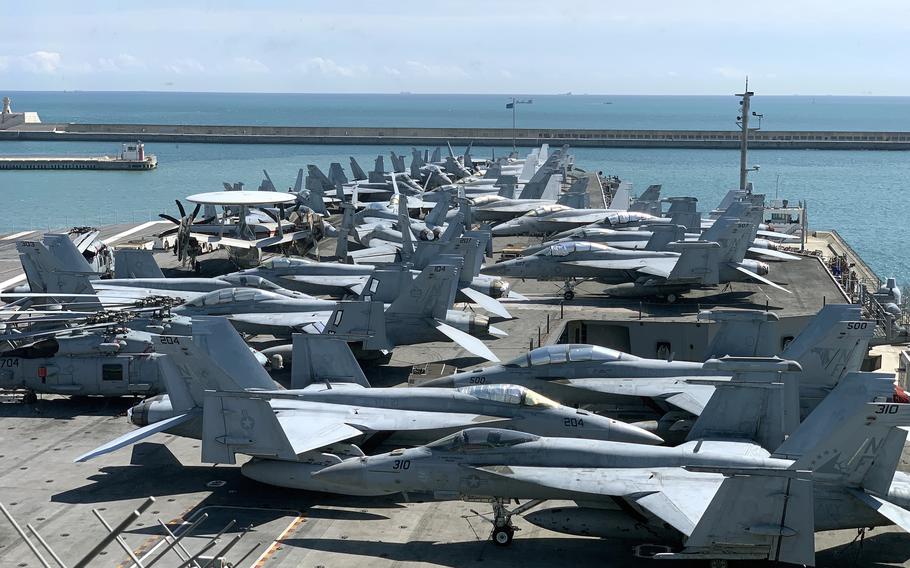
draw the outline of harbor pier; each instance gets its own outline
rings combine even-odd
[[[577,147],[628,148],[739,149],[742,131],[697,130],[564,129],[560,128],[480,128],[301,126],[221,125],[118,124],[37,123],[20,125],[0,130],[0,140],[43,141],[133,141],[141,139],[147,142],[188,143],[394,145],[441,145],[446,143],[465,144],[472,141],[479,146],[512,146],[514,133],[515,144],[524,147],[534,147],[544,143]],[[910,132],[858,131],[780,131],[763,130],[750,133],[750,149],[832,150],[910,150]]]

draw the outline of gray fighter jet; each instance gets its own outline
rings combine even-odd
[[[289,337],[293,331],[322,332],[339,305],[337,301],[318,299],[299,292],[288,291],[259,276],[240,273],[219,278],[155,278],[90,281],[85,262],[65,236],[51,236],[51,249],[40,242],[19,242],[21,258],[32,289],[71,297],[75,294],[97,295],[99,304],[118,305],[142,298],[165,296],[179,299],[185,303],[172,309],[174,313],[191,317],[201,315],[221,315],[227,317],[241,332]],[[388,309],[378,314],[367,305],[351,306],[346,317],[331,324],[347,326],[370,325],[375,332],[364,343],[365,350],[388,350],[397,345],[450,340],[457,342],[468,351],[492,361],[499,361],[485,344],[471,335],[498,337],[504,334],[490,325],[487,317],[451,309],[460,271],[452,258],[447,266],[436,264],[428,266],[415,278],[408,278],[390,299]],[[382,278],[394,278],[398,282],[397,274],[383,273]],[[377,273],[375,287],[381,284]]]
[[[781,360],[725,360],[738,375],[718,390],[683,446],[672,448],[550,438],[486,428],[469,429],[422,447],[375,456],[351,458],[314,474],[315,478],[357,494],[426,493],[438,499],[483,498],[494,499],[493,540],[498,545],[509,544],[515,531],[510,519],[550,499],[576,500],[578,506],[538,511],[524,516],[530,522],[556,531],[648,543],[647,555],[660,559],[717,560],[769,560],[814,566],[814,531],[893,525],[910,530],[910,476],[896,471],[910,423],[910,404],[895,402],[892,374],[855,373],[848,375],[798,428],[792,421],[795,392],[786,373],[797,366]],[[515,510],[506,510],[507,499],[532,499]]]
[[[296,351],[291,390],[268,388],[269,376],[238,348],[244,343],[221,318],[199,318],[195,323],[193,337],[161,336],[158,348],[169,356],[175,368],[165,367],[169,395],[141,403],[131,411],[131,420],[144,426],[76,460],[83,461],[136,442],[161,430],[159,422],[165,422],[171,430],[202,438],[202,460],[211,463],[234,463],[237,452],[259,458],[243,467],[244,475],[279,486],[322,491],[326,487],[310,481],[310,473],[322,466],[333,445],[354,443],[368,448],[377,444],[415,445],[474,424],[494,423],[501,427],[550,435],[653,444],[662,440],[648,432],[599,415],[561,406],[523,387],[502,385],[447,389],[371,388],[347,345],[336,337],[295,335]],[[345,452],[359,452],[354,447]]]
[[[681,294],[695,287],[715,285],[724,282],[756,280],[764,284],[786,291],[783,287],[764,277],[771,270],[766,263],[744,258],[755,233],[755,223],[741,222],[737,219],[723,218],[718,221],[709,233],[702,236],[704,240],[675,242],[666,246],[670,251],[620,250],[603,244],[574,241],[555,244],[531,255],[503,261],[482,269],[485,274],[523,278],[564,280],[564,295],[568,300],[574,297],[574,284],[577,279],[595,280],[609,284],[604,293],[616,297],[637,297],[658,296],[672,303]]]
[[[349,330],[364,326],[373,333],[361,343],[366,350],[389,350],[399,345],[451,340],[470,352],[491,361],[499,361],[485,344],[476,337],[497,337],[505,334],[489,324],[488,318],[451,309],[458,283],[459,269],[452,259],[441,259],[440,263],[429,265],[413,280],[409,273],[394,300],[377,315],[368,305],[376,303],[366,294],[363,302],[342,303],[331,300],[289,298],[263,290],[233,288],[215,291],[173,309],[174,313],[190,316],[209,315],[225,316],[240,332],[288,337],[295,332],[320,333],[328,327],[343,325]],[[347,304],[359,305],[355,313],[364,317],[350,321],[354,314],[345,315],[339,308]],[[373,278],[377,287],[386,275],[376,274]]]
[[[213,291],[238,287],[258,289],[290,298],[307,299],[313,298],[302,293],[285,289],[270,281],[255,275],[240,273],[227,274],[216,278],[183,277],[166,278],[156,263],[150,251],[140,250],[118,250],[114,256],[120,267],[115,269],[115,278],[103,279],[93,270],[66,235],[58,234],[45,234],[41,241],[17,241],[16,246],[29,286],[29,291],[38,293],[97,294],[100,305],[121,303],[126,299],[141,299],[151,297],[170,297],[185,301],[193,300]]]
[[[658,415],[657,422],[646,426],[667,439],[685,432],[686,421],[700,414],[714,393],[716,379],[723,373],[722,369],[695,362],[647,359],[599,346],[570,344],[547,346],[535,349],[505,364],[462,372],[420,383],[432,387],[456,387],[475,384],[516,384],[525,386],[567,405],[589,405],[606,408],[613,415],[628,418]],[[801,413],[806,416],[816,405],[846,374],[859,370],[874,330],[874,322],[864,321],[859,307],[847,304],[829,304],[823,308],[781,354],[783,358],[795,361],[801,365],[800,384]],[[708,350],[716,355],[730,355],[731,343],[724,337],[738,332],[744,338],[742,328],[734,327],[738,318],[720,324],[714,336],[720,340],[717,346]],[[731,353],[750,355],[754,353]]]

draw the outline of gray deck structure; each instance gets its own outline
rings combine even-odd
[[[71,566],[106,533],[90,511],[99,508],[111,523],[121,520],[151,494],[158,502],[125,534],[126,543],[136,551],[161,550],[162,531],[153,518],[160,518],[173,528],[206,511],[210,516],[187,546],[193,551],[231,519],[252,530],[227,558],[235,561],[255,543],[262,543],[243,565],[261,567],[458,566],[556,566],[571,563],[604,566],[641,566],[643,561],[632,557],[629,544],[556,534],[515,519],[521,530],[510,548],[498,549],[488,539],[490,526],[471,511],[490,512],[485,503],[415,503],[398,496],[383,498],[353,498],[277,489],[241,477],[238,466],[213,466],[199,463],[199,442],[165,435],[87,463],[73,464],[73,458],[132,429],[124,414],[134,400],[75,399],[45,396],[34,405],[24,405],[11,397],[0,404],[0,500],[22,524],[31,522]],[[791,295],[749,284],[734,284],[729,291],[699,291],[672,305],[617,301],[598,296],[602,285],[582,283],[575,301],[563,303],[556,283],[514,282],[515,288],[532,299],[527,303],[507,303],[516,319],[495,324],[511,335],[487,343],[503,361],[518,355],[532,344],[557,342],[566,327],[580,321],[641,328],[655,326],[693,326],[697,309],[711,305],[769,308],[795,324],[826,302],[845,301],[838,287],[818,260],[807,258],[795,263],[772,265],[772,278],[789,286],[795,293]],[[366,365],[365,372],[375,386],[391,386],[419,379],[429,363],[444,362],[447,372],[484,363],[448,342],[397,348],[387,366]],[[893,527],[868,532],[859,563],[866,565],[881,563],[910,565],[910,539]],[[841,531],[817,535],[818,566],[854,566],[858,548],[847,549],[857,532]],[[0,566],[35,567],[39,564],[5,521],[0,520]],[[13,239],[0,240],[0,282],[15,278],[19,270]],[[96,566],[130,566],[128,556],[113,543]],[[165,227],[153,224],[112,244],[121,244]],[[205,271],[227,266],[218,253],[202,263]],[[111,238],[130,230],[130,226],[104,227],[101,238]],[[169,252],[157,256],[166,269],[175,265]],[[634,342],[641,351],[649,348],[644,339]],[[501,250],[506,240],[496,239],[496,250]],[[178,565],[173,555],[165,566]],[[900,469],[908,469],[906,453]],[[429,365],[431,374],[441,366]],[[37,238],[37,233],[17,237]],[[333,250],[330,242],[322,250]]]

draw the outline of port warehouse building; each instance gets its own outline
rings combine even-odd
[[[596,147],[624,147],[707,148],[734,149],[739,147],[740,131],[682,130],[554,129],[520,128],[456,128],[263,126],[124,124],[45,124],[0,131],[0,139],[37,140],[64,140],[145,141],[217,143],[368,144],[404,144],[423,145],[473,141],[479,145],[512,145],[513,135],[517,144],[527,147],[544,143]],[[766,131],[750,132],[751,148],[808,149],[881,149],[910,150],[910,132],[810,131]]]

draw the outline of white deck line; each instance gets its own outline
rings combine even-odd
[[[7,237],[0,238],[0,240],[14,240],[30,234],[37,231],[32,230],[28,230],[30,231],[25,231],[6,236]]]
[[[103,240],[102,242],[107,245],[111,245],[117,241],[159,223],[170,223],[167,221],[151,221],[142,224]],[[0,290],[6,289],[21,282],[26,280],[26,275],[23,273],[0,283]],[[26,231],[15,235],[11,235],[0,240],[11,240],[34,232],[36,231]]]
[[[157,224],[163,223],[166,224],[170,224],[170,221],[149,221],[128,230],[112,236],[101,241],[105,244],[109,245],[125,237],[141,231]]]

